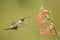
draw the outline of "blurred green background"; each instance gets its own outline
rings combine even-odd
[[[38,25],[37,27],[38,22],[35,21],[36,14],[37,15],[38,15],[40,11],[40,7],[42,6],[46,9],[50,11],[51,12],[50,16],[51,15],[53,19],[54,17],[55,23],[55,27],[58,33],[59,31],[60,33],[60,17],[59,19],[60,15],[59,12],[60,14],[60,0],[0,0],[0,40],[43,40],[43,37],[40,37],[39,32]],[[21,28],[17,30],[4,31],[6,30],[3,30],[11,25],[11,22],[16,21],[20,19],[20,17],[26,17],[24,16],[29,16],[32,18],[26,19],[24,23],[27,24],[23,27],[25,28]],[[50,37],[47,39],[52,40],[56,40],[56,38],[54,37]],[[60,36],[60,35],[59,34],[59,36]]]

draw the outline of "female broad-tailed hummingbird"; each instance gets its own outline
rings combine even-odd
[[[5,29],[6,30],[17,30],[17,28],[22,27],[25,25],[23,23],[26,18],[30,18],[28,17],[23,17],[18,20],[20,21],[14,22],[12,23],[12,27],[11,25],[10,27]]]

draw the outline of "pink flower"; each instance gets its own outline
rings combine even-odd
[[[50,33],[46,30],[44,30],[40,29],[40,36]]]
[[[44,35],[43,34],[43,30],[41,28],[40,30],[40,36]]]
[[[48,21],[48,18],[45,19],[38,25],[41,26],[46,22]]]
[[[45,27],[49,30],[52,30],[53,29],[53,25],[49,25]]]
[[[45,36],[44,40],[48,40]]]
[[[45,16],[45,12],[43,10],[35,19],[38,21],[39,20],[43,17]]]
[[[44,34],[48,34],[50,33],[46,30],[44,30]]]

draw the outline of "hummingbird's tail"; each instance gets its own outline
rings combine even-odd
[[[3,29],[6,30],[11,30],[11,28],[6,28],[8,29]]]
[[[3,29],[6,30],[17,30],[17,28],[5,28],[7,29]]]

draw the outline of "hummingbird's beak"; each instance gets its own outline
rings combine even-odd
[[[31,17],[22,17],[19,19],[24,19],[29,18]]]
[[[29,18],[31,17],[26,17],[23,19]]]

